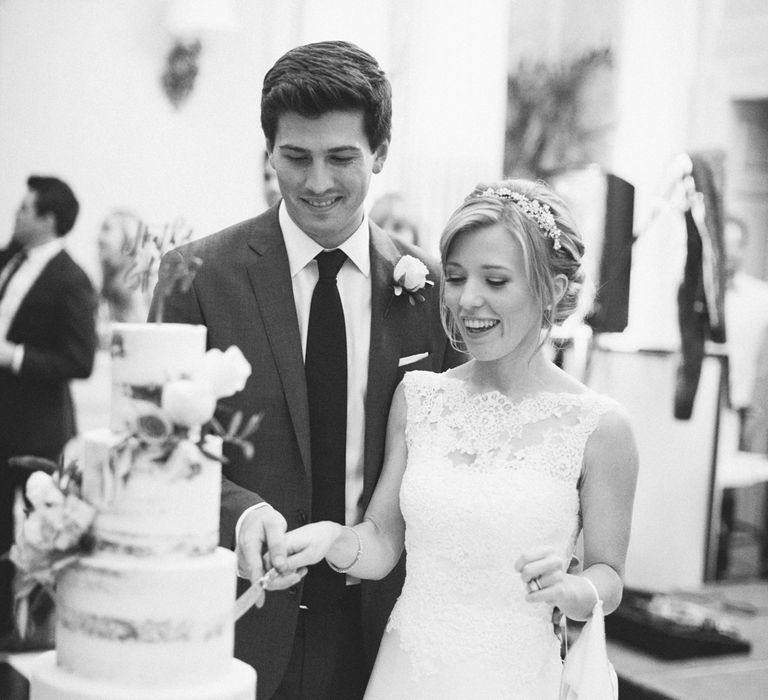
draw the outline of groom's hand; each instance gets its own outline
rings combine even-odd
[[[286,548],[285,537],[287,526],[285,518],[271,506],[266,505],[255,509],[246,515],[242,523],[237,542],[236,551],[238,559],[238,571],[247,572],[251,582],[255,582],[263,576],[265,572],[263,555],[268,554],[272,565],[281,573],[286,569]],[[264,603],[263,591],[255,603],[257,607],[262,607]]]

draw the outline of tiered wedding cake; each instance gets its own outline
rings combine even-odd
[[[200,386],[184,378],[205,362],[205,327],[178,324],[116,324],[113,330],[113,363],[112,430],[88,432],[84,437],[82,499],[96,508],[91,530],[92,550],[62,570],[56,577],[57,622],[56,651],[44,654],[31,673],[31,700],[254,700],[256,675],[251,667],[233,658],[236,564],[234,552],[218,547],[219,505],[221,465],[212,455],[220,454],[221,444],[217,437],[201,441],[193,421],[212,409],[210,396],[201,396]]]

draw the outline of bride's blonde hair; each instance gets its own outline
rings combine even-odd
[[[519,179],[512,179],[493,183],[479,183],[449,218],[440,240],[441,263],[445,264],[453,242],[458,236],[500,223],[522,247],[525,271],[530,288],[538,302],[542,328],[545,332],[542,344],[549,335],[553,326],[561,324],[577,309],[579,294],[586,281],[582,262],[585,247],[566,203],[544,182]],[[452,345],[461,352],[466,350],[460,332],[445,302],[443,280],[440,292],[442,323]],[[561,298],[557,299],[555,279],[559,274],[567,278],[567,286]]]

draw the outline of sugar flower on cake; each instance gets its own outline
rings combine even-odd
[[[215,348],[207,351],[201,363],[200,375],[208,381],[217,399],[229,396],[242,390],[251,372],[251,367],[238,347],[232,345],[224,352]]]
[[[189,377],[183,377],[170,381],[163,386],[161,404],[163,410],[174,424],[190,428],[208,423],[214,416],[218,399],[229,396],[243,389],[251,371],[251,367],[237,346],[231,346],[224,352],[218,349],[211,349],[207,351],[196,371]]]
[[[174,425],[190,428],[202,425],[210,421],[216,410],[216,398],[210,385],[206,382],[189,378],[181,378],[169,382],[163,386],[161,404],[162,409]]]
[[[41,470],[33,472],[28,479],[25,490],[26,505],[19,495],[15,508],[15,541],[10,552],[10,558],[20,571],[21,580],[16,592],[17,598],[24,598],[39,584],[48,587],[53,586],[57,572],[74,561],[80,554],[89,549],[91,544],[90,529],[96,513],[95,508],[82,498],[79,481],[76,474],[77,467],[73,462],[64,469],[44,460],[38,460],[47,470],[56,467],[53,475]]]
[[[251,372],[251,367],[238,347],[232,346],[225,351],[210,348],[191,372],[170,379],[162,386],[157,400],[132,398],[131,407],[133,415],[129,422],[129,430],[113,461],[114,476],[123,481],[130,477],[130,469],[123,466],[134,463],[133,456],[139,451],[156,453],[158,463],[166,460],[165,467],[170,473],[175,465],[188,463],[194,469],[195,460],[169,460],[176,451],[182,450],[189,454],[188,445],[194,445],[197,450],[208,457],[223,460],[223,456],[210,452],[206,442],[206,434],[212,433],[244,450],[250,456],[253,448],[247,438],[256,430],[262,415],[257,414],[244,424],[242,413],[233,414],[226,428],[214,418],[219,400],[242,390]]]

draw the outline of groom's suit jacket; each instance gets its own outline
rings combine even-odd
[[[206,324],[208,331],[208,346],[223,349],[238,345],[253,368],[245,389],[231,399],[225,399],[219,418],[226,422],[232,411],[263,412],[263,421],[253,437],[255,456],[249,461],[239,451],[227,450],[222,490],[220,541],[223,547],[234,548],[236,522],[245,509],[265,499],[286,518],[289,530],[311,521],[311,472],[308,403],[301,343],[287,255],[276,206],[261,215],[184,246],[168,255],[198,256],[203,261],[189,292],[169,295],[163,321]],[[363,507],[368,505],[382,466],[387,418],[392,394],[406,369],[442,370],[461,363],[465,358],[449,346],[439,319],[439,267],[420,250],[394,240],[371,223],[371,337],[366,402]],[[301,583],[289,591],[269,593],[263,610],[252,609],[236,626],[236,655],[258,669],[258,698],[269,698],[280,682],[290,656],[302,590]],[[389,614],[403,583],[404,561],[384,580],[362,582],[363,625],[367,657],[372,665]],[[393,267],[403,254],[412,254],[427,263],[435,286],[424,288],[425,302],[411,305],[406,295],[393,297]],[[428,353],[423,359],[401,367],[401,359]],[[238,594],[248,586],[240,580]]]

